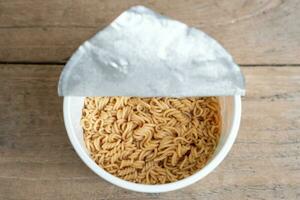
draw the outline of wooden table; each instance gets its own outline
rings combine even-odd
[[[300,199],[300,11],[300,2],[296,0],[235,0],[231,1],[219,0],[212,1],[200,0],[159,0],[130,0],[126,1],[94,0],[53,0],[49,1],[27,0],[0,0],[0,152],[0,200],[21,199],[166,199]],[[220,41],[232,54],[235,59],[241,66],[246,78],[247,86],[247,95],[243,100],[242,120],[239,135],[228,157],[215,171],[199,182],[182,190],[160,194],[145,194],[128,191],[109,184],[90,171],[75,153],[67,138],[62,115],[62,98],[57,97],[57,84],[61,69],[72,53],[80,44],[106,25],[126,8],[138,4],[142,4],[169,16],[201,29]]]

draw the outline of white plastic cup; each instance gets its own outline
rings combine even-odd
[[[100,177],[113,184],[126,189],[139,192],[158,193],[171,191],[183,188],[192,184],[201,179],[214,170],[221,162],[229,152],[236,138],[240,124],[241,112],[241,96],[229,96],[227,97],[219,97],[221,106],[222,124],[222,130],[219,143],[213,155],[206,165],[200,170],[188,177],[172,183],[153,185],[139,184],[127,181],[110,174],[96,164],[90,156],[83,139],[83,131],[80,122],[84,101],[84,97],[65,97],[63,106],[64,120],[69,138],[75,150],[84,163],[94,172]]]

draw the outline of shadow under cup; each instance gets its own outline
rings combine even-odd
[[[64,97],[63,111],[64,113],[64,120],[68,135],[72,145],[79,156],[87,166],[99,176],[111,183],[123,188],[139,192],[157,193],[175,190],[185,187],[192,184],[201,179],[214,170],[218,166],[228,153],[234,142],[238,132],[241,115],[241,96],[234,96],[218,97],[220,102],[222,122],[222,129],[219,143],[213,155],[205,166],[200,170],[188,177],[175,182],[165,184],[153,185],[140,184],[127,181],[110,174],[96,164],[90,156],[85,144],[83,137],[83,131],[80,123],[85,97],[70,97]]]

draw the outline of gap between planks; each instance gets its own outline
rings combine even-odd
[[[57,61],[49,62],[19,62],[21,61],[12,62],[0,61],[0,65],[64,65],[68,62],[55,62]],[[268,64],[238,64],[239,66],[244,67],[300,67],[300,63],[298,64],[275,64],[272,63]]]

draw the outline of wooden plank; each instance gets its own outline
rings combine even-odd
[[[159,1],[151,0],[130,0],[126,1],[96,0],[85,1],[81,0],[55,0],[49,1],[29,0],[25,1],[19,0],[12,0],[8,1],[0,1],[0,62],[65,62],[79,45],[109,23],[123,11],[131,6],[141,4],[151,8],[161,13],[184,22],[190,25],[201,29],[217,39],[228,49],[239,64],[300,64],[300,11],[300,2],[292,0],[261,0],[245,1],[235,0],[231,1],[181,0],[163,0]]]
[[[243,111],[241,128],[236,142],[228,157],[216,170],[201,181],[182,190],[161,194],[145,194],[128,191],[109,184],[90,171],[77,156],[68,140],[63,122],[62,111],[62,99],[57,96],[57,82],[62,66],[36,65],[0,65],[0,195],[0,199],[119,199],[149,199],[158,198],[167,200],[173,199],[295,199],[300,197],[300,109],[300,67],[258,67],[254,68],[248,67],[243,68],[247,82],[247,95],[243,100]]]

